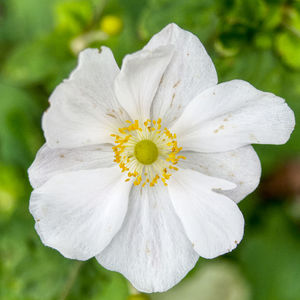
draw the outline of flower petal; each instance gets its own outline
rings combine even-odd
[[[258,157],[252,146],[245,146],[240,148],[226,152],[214,153],[203,153],[186,151],[182,151],[181,154],[187,158],[184,160],[180,161],[180,167],[191,169],[206,175],[224,179],[236,183],[236,188],[226,191],[220,192],[236,202],[240,201],[253,191],[259,183],[261,172],[261,165]]]
[[[163,126],[167,126],[180,116],[187,104],[198,94],[208,88],[217,84],[217,74],[214,66],[204,47],[197,37],[191,33],[182,29],[175,24],[170,24],[157,34],[154,35],[144,49],[153,50],[160,46],[169,44],[174,46],[175,51],[171,61],[164,75],[154,100],[152,109],[153,119],[163,118]]]
[[[104,144],[100,145],[82,147],[71,149],[51,149],[45,143],[38,152],[34,161],[28,171],[31,184],[34,188],[39,187],[52,177],[61,173],[65,173],[71,171],[94,169],[112,167],[114,164],[114,156],[111,145]]]
[[[36,223],[35,227],[40,237],[44,244],[57,250],[62,253],[65,257],[82,260],[88,259],[96,255],[104,249],[119,230],[126,214],[130,189],[131,185],[124,181],[121,173],[118,167],[64,173],[54,176],[43,185],[32,192],[30,203],[30,212],[34,216]]]
[[[184,112],[171,129],[178,137],[178,143],[185,150],[189,150],[203,152],[219,152],[231,150],[249,144],[283,144],[288,140],[295,124],[294,114],[282,98],[278,97],[273,94],[257,90],[253,86],[246,82],[241,80],[233,80],[233,81],[222,83],[203,92],[196,97],[188,106]]]
[[[130,55],[128,55],[124,58],[120,74],[117,76],[115,84],[115,92],[120,103],[127,111],[133,120],[139,120],[143,122],[150,118],[150,108],[163,74],[173,55],[173,47],[169,45],[165,46],[159,47],[152,51],[146,50],[142,50]]]
[[[126,217],[122,228],[105,250],[97,256],[98,261],[106,268],[122,273],[138,290],[146,292],[162,292],[170,288],[180,281],[195,264],[198,257],[186,235],[180,222],[174,211],[166,187],[159,185],[153,187],[145,186],[144,188],[138,187],[134,187],[131,191],[127,216]]]
[[[113,82],[119,71],[118,67],[110,50],[103,46],[101,53],[96,49],[87,49],[80,53],[78,67],[73,71],[68,80],[66,80],[55,89],[50,98],[50,107],[43,117],[43,127],[47,143],[52,148],[69,148],[109,142],[111,141],[110,133],[121,126],[121,114],[127,114],[120,108],[113,91]]]
[[[187,235],[194,246],[194,248],[199,255],[205,258],[213,258],[233,250],[241,240],[243,235],[244,221],[242,214],[234,201],[221,194],[214,192],[213,189],[221,190],[232,189],[235,185],[227,181],[220,179],[207,176],[195,171],[186,169],[181,169],[173,175],[169,181],[169,188],[170,196],[177,214],[181,220]]]

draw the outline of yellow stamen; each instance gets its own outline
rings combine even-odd
[[[161,125],[162,121],[159,117],[158,121],[148,119],[140,124],[138,120],[132,121],[127,120],[128,127],[123,127],[118,129],[118,133],[111,134],[115,141],[115,144],[112,148],[115,154],[114,160],[119,166],[122,172],[127,172],[128,178],[124,181],[128,182],[133,177],[135,178],[133,184],[137,186],[141,184],[143,188],[147,184],[152,187],[156,185],[159,180],[165,185],[167,185],[167,181],[172,176],[173,172],[179,170],[175,166],[180,159],[185,159],[185,157],[177,154],[183,149],[177,146],[176,135],[172,133],[166,128],[161,131]]]

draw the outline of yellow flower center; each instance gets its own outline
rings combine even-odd
[[[142,140],[135,145],[134,154],[138,161],[143,164],[145,165],[149,165],[156,161],[158,156],[158,150],[156,144],[154,143],[150,140]]]
[[[141,126],[137,119],[134,122],[126,121],[129,125],[118,129],[118,134],[110,134],[115,140],[115,145],[112,147],[115,154],[115,158],[114,160],[119,166],[123,172],[126,172],[128,177],[125,181],[130,181],[133,177],[135,186],[136,185],[142,184],[143,188],[147,184],[153,186],[160,180],[166,185],[173,172],[179,169],[175,166],[180,159],[185,159],[185,157],[177,154],[183,149],[178,147],[176,139],[176,134],[172,134],[166,127],[163,131],[161,128],[161,119],[156,120],[146,120]]]

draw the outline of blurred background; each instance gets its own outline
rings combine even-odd
[[[77,55],[84,48],[105,45],[112,49],[120,66],[123,56],[140,49],[152,35],[162,29],[167,23],[174,22],[197,35],[203,43],[214,62],[221,82],[237,78],[247,80],[259,89],[274,93],[286,99],[296,115],[296,119],[300,117],[300,0],[110,0],[0,0],[0,300],[13,300],[88,299],[114,300],[139,299],[166,300],[170,299],[207,300],[300,300],[300,127],[296,128],[289,142],[281,146],[254,146],[261,159],[263,169],[262,182],[257,190],[240,203],[240,207],[246,219],[245,235],[243,241],[234,252],[210,261],[200,259],[195,269],[176,287],[166,293],[149,295],[133,295],[127,281],[119,274],[105,270],[93,259],[86,262],[79,262],[66,259],[56,251],[43,246],[34,229],[34,222],[28,210],[28,201],[31,190],[27,177],[27,170],[44,141],[40,124],[41,115],[48,105],[48,97],[56,85],[66,78],[76,65]]]

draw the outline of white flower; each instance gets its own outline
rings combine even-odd
[[[42,123],[47,143],[42,147],[29,171],[30,180],[34,189],[30,201],[30,210],[36,221],[36,229],[44,244],[60,251],[66,257],[84,261],[95,256],[99,263],[108,269],[120,272],[129,279],[137,289],[147,292],[165,291],[180,281],[195,264],[199,257],[212,258],[233,250],[242,239],[244,223],[243,217],[236,204],[258,186],[261,170],[259,160],[250,143],[282,144],[287,141],[294,127],[294,115],[284,100],[270,93],[261,92],[246,82],[238,80],[217,84],[217,75],[213,64],[197,37],[171,23],[159,33],[140,51],[125,57],[120,71],[109,48],[103,47],[100,53],[97,49],[88,49],[80,53],[79,64],[70,77],[57,87],[51,96],[49,110],[44,114]]]

